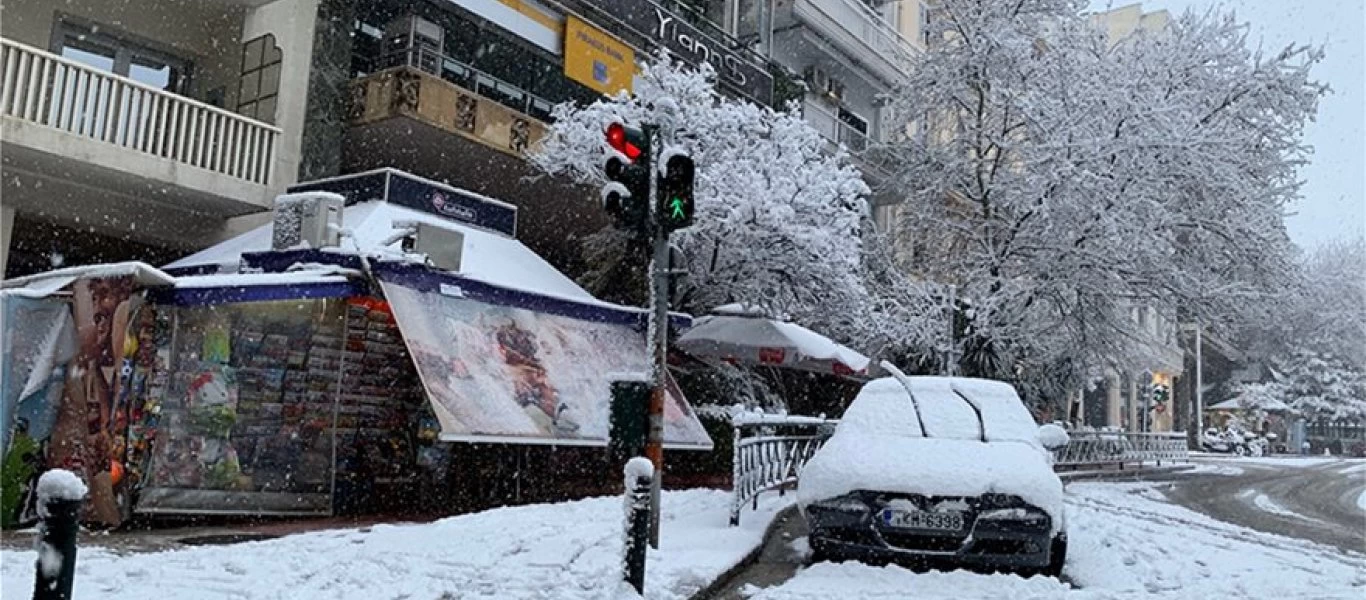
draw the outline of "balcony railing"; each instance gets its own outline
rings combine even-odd
[[[860,154],[868,148],[869,142],[868,136],[847,123],[839,119],[836,113],[822,106],[808,98],[803,104],[803,116],[809,124],[834,144],[843,144],[852,154]]]
[[[8,39],[0,39],[0,114],[86,138],[203,169],[256,184],[270,185],[277,144],[281,129],[122,77]]]
[[[519,87],[488,74],[460,61],[431,49],[419,47],[389,54],[374,61],[373,65],[376,71],[402,66],[412,67],[474,92],[486,98],[547,123],[551,120],[551,112],[555,103],[531,93]]]
[[[886,62],[894,73],[884,72],[882,76],[890,78],[900,78],[918,52],[917,48],[871,8],[859,0],[797,0],[793,6],[797,15],[823,29],[829,28],[834,30],[836,41],[851,51],[855,50],[847,46],[862,45],[864,52],[855,52],[856,58]]]
[[[362,125],[399,117],[412,118],[479,142],[513,156],[522,157],[547,134],[547,122],[525,112],[509,107],[509,100],[517,96],[511,95],[489,97],[487,87],[480,93],[432,73],[400,62],[399,66],[362,76],[351,82],[347,121],[352,125]],[[526,101],[534,107],[533,97]]]

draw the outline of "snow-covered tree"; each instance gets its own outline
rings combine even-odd
[[[1366,420],[1366,374],[1337,357],[1308,350],[1299,350],[1280,362],[1279,378],[1277,384],[1284,394],[1282,400],[1296,412],[1310,420]]]
[[[1046,397],[1059,397],[1105,363],[1122,363],[1145,352],[1129,308],[1146,305],[1174,318],[1179,310],[1214,323],[1284,284],[1291,269],[1281,210],[1298,192],[1293,170],[1305,157],[1299,134],[1324,89],[1307,78],[1317,52],[1299,46],[1266,56],[1248,50],[1243,27],[1224,14],[1186,15],[1163,31],[1110,41],[1079,13],[1086,3],[1071,0],[943,0],[937,3],[929,49],[894,99],[892,109],[911,134],[888,145],[908,202],[898,229],[899,242],[911,245],[903,267],[932,280],[956,284],[964,300],[961,363],[967,373],[1013,380]]]
[[[756,305],[777,316],[788,317],[847,340],[849,316],[866,310],[869,302],[861,264],[863,250],[861,230],[867,218],[866,197],[868,189],[842,149],[831,151],[823,137],[792,111],[779,111],[720,96],[715,90],[715,74],[708,65],[695,70],[662,57],[643,67],[636,80],[634,97],[624,94],[586,106],[561,105],[555,109],[552,130],[531,160],[548,173],[566,174],[583,183],[601,184],[601,146],[605,124],[615,118],[634,126],[644,123],[658,124],[666,145],[685,148],[695,160],[695,226],[674,233],[673,239],[686,253],[688,276],[680,282],[675,308],[699,313],[731,301]],[[627,247],[628,233],[609,228],[588,239],[586,255],[593,268],[584,282],[596,292],[605,284],[634,278],[633,288],[644,289],[642,249]]]

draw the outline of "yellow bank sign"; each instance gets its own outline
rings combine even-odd
[[[621,90],[632,92],[632,80],[635,74],[634,51],[620,40],[570,14],[566,19],[564,42],[564,68],[566,76],[604,94],[614,95]]]

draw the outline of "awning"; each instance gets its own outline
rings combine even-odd
[[[451,274],[404,263],[379,263],[373,267],[442,428],[441,440],[538,444],[606,446],[609,435],[610,385],[613,373],[640,375],[650,372],[650,361],[641,324],[642,312],[507,290],[492,290],[486,285]],[[710,450],[713,442],[675,384],[667,395],[664,419],[664,443],[668,448]]]
[[[57,292],[79,279],[89,278],[132,277],[139,287],[148,287],[169,286],[174,284],[175,278],[156,268],[141,262],[134,261],[63,268],[0,282],[0,286],[5,292],[26,297],[44,297]]]

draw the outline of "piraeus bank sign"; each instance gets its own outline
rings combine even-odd
[[[762,104],[772,104],[773,80],[765,66],[749,58],[688,22],[681,16],[647,0],[590,0],[608,14],[618,19],[650,40],[664,47],[680,59],[694,64],[709,63],[715,68],[721,81]]]

